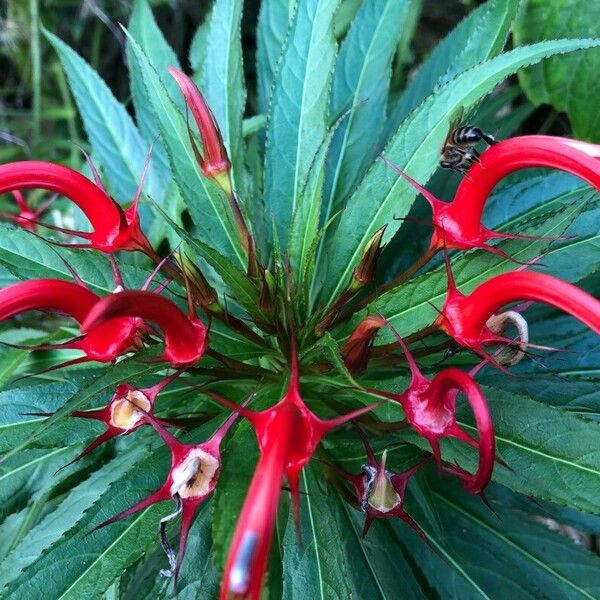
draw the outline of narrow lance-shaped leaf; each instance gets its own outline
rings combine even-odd
[[[167,67],[171,65],[179,69],[179,62],[176,55],[165,39],[155,20],[151,10],[146,0],[135,0],[129,24],[129,30],[132,36],[138,43],[156,69],[172,100],[182,109],[183,103],[175,83],[167,72]],[[136,119],[141,133],[148,144],[153,143],[153,161],[156,166],[156,173],[167,185],[171,178],[168,158],[162,141],[158,138],[159,129],[152,108],[148,102],[142,75],[136,68],[129,68],[132,99],[135,110]],[[127,52],[129,58],[132,51],[128,43]],[[154,199],[160,202],[160,197]]]
[[[86,131],[112,186],[115,197],[120,201],[127,203],[133,200],[144,166],[145,159],[150,147],[143,139],[123,105],[118,102],[103,80],[78,54],[52,33],[44,33],[59,55],[83,120]],[[145,180],[145,188],[153,195],[160,197],[164,187],[151,167]]]
[[[335,134],[331,152],[328,158],[328,174],[322,221],[326,222],[340,205],[360,178],[365,166],[371,161],[378,151],[377,144],[380,132],[386,119],[386,109],[391,73],[391,63],[404,26],[404,19],[408,16],[409,0],[374,0],[363,4],[341,46],[332,81],[330,109],[333,116],[338,116],[348,110],[348,115]]]
[[[442,86],[460,73],[499,53],[503,47],[520,4],[520,0],[491,0],[472,11],[439,43],[408,85],[393,108],[386,126],[386,138],[394,132],[405,117],[425,99],[434,89]]]
[[[575,137],[596,142],[600,141],[597,101],[600,90],[600,82],[596,75],[600,67],[600,48],[585,54],[552,58],[544,65],[534,67],[518,72],[519,81],[526,95],[535,105],[550,104],[558,111],[567,113],[572,126]],[[564,36],[599,37],[600,4],[595,0],[556,0],[549,2],[538,2],[527,2],[525,9],[515,24],[514,33],[515,43],[519,45]]]
[[[400,127],[385,149],[386,157],[421,183],[425,182],[437,166],[441,147],[453,117],[460,107],[467,109],[481,99],[506,77],[526,65],[534,64],[547,56],[599,46],[599,40],[556,40],[519,48],[482,63],[451,80],[421,104]],[[320,268],[324,276],[321,300],[324,305],[331,303],[347,284],[365,245],[377,229],[387,223],[385,241],[390,239],[400,226],[397,217],[404,217],[408,212],[415,197],[414,191],[400,182],[384,161],[377,160],[349,200],[338,226],[327,233]]]
[[[265,201],[269,219],[276,216],[276,225],[279,239],[286,244],[289,226],[299,198],[300,188],[307,175],[314,152],[325,136],[329,80],[333,65],[336,47],[332,29],[332,21],[338,2],[334,0],[300,0],[284,53],[282,63],[277,75],[270,111],[265,158]]]
[[[299,545],[291,511],[282,541],[283,555],[283,600],[296,600],[306,596],[316,600],[344,600],[349,597],[349,576],[347,572],[345,555],[339,541],[344,534],[334,514],[320,473],[309,465],[301,475],[302,488],[305,493],[301,500],[301,518],[300,529],[302,533],[303,545]]]
[[[266,114],[268,110],[273,82],[278,62],[282,52],[286,35],[288,31],[293,5],[292,0],[262,0],[257,29],[257,66],[258,90],[258,105],[261,113]]]

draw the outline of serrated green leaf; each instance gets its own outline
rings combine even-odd
[[[339,542],[343,534],[332,508],[326,486],[321,473],[317,472],[314,466],[309,465],[301,472],[301,488],[304,493],[300,498],[300,529],[302,533],[303,547],[299,546],[291,509],[282,542],[283,556],[283,600],[297,600],[308,597],[315,600],[346,600],[349,596],[348,574],[344,554]]]
[[[0,263],[21,279],[54,278],[73,280],[72,275],[60,258],[60,255],[71,265],[82,280],[92,291],[100,295],[114,292],[115,285],[109,261],[102,254],[91,252],[80,252],[63,248],[55,252],[49,244],[21,229],[0,226]],[[141,269],[128,265],[121,265],[127,286],[133,288],[141,286],[148,274]]]
[[[238,190],[243,190],[244,156],[244,148],[242,132],[242,125],[246,96],[242,58],[241,35],[242,0],[216,0],[212,8],[207,39],[206,56],[202,72],[202,92],[219,125],[232,166],[234,180]]]
[[[519,81],[528,98],[536,105],[551,104],[556,110],[566,112],[572,125],[575,137],[592,141],[600,141],[597,101],[600,91],[600,82],[596,76],[600,66],[600,49],[595,49],[584,54],[553,58],[543,64],[519,71]],[[600,38],[600,4],[595,0],[529,0],[521,16],[515,24],[514,35],[516,44],[520,45],[547,39],[554,39],[562,36]]]
[[[49,32],[44,32],[46,37],[57,51],[71,87],[91,143],[108,177],[108,183],[119,201],[128,202],[132,200],[135,194],[149,148],[149,144],[145,143],[123,105],[119,103],[99,75],[74,51],[57,37]],[[162,184],[150,168],[145,181],[145,188],[153,195],[160,197]]]
[[[597,598],[600,591],[600,558],[583,548],[577,546],[568,539],[527,518],[495,505],[497,517],[482,503],[473,498],[468,498],[455,486],[446,485],[443,489],[437,484],[435,494],[445,533],[445,541],[458,554],[465,569],[473,578],[491,597],[495,597],[498,590],[517,598]]]
[[[3,561],[3,568],[0,572],[0,589],[18,577],[19,573],[55,543],[81,519],[85,513],[112,482],[121,477],[144,456],[144,449],[133,447],[130,451],[115,458],[78,485],[74,486],[67,496],[61,501],[57,508],[40,521],[20,542]]]
[[[570,506],[591,514],[600,514],[600,501],[594,491],[600,483],[600,424],[579,417],[561,409],[544,405],[523,395],[512,394],[496,388],[484,388],[493,415],[497,449],[500,457],[509,465],[510,470],[496,463],[493,476],[495,481],[523,494],[550,501],[561,506]],[[468,468],[473,468],[475,464],[473,452],[457,443],[451,442],[442,446],[445,460],[457,460]],[[461,405],[458,422],[468,433],[477,434],[472,419]],[[406,438],[424,448],[428,445],[410,433]]]
[[[191,42],[188,56],[188,60],[193,72],[193,79],[199,87],[202,81],[202,73],[206,57],[207,38],[210,24],[210,9],[203,21],[198,25]]]
[[[482,63],[459,75],[438,89],[436,94],[428,97],[402,124],[384,150],[389,159],[420,182],[426,181],[438,164],[440,149],[455,111],[461,106],[467,109],[480,100],[505,78],[524,66],[536,63],[550,55],[584,49],[600,45],[600,40],[556,40],[519,48]],[[394,218],[406,216],[415,197],[414,189],[399,182],[392,170],[383,161],[377,160],[350,199],[337,227],[326,234],[321,270],[323,277],[320,296],[322,305],[329,305],[347,284],[365,245],[376,230],[387,223],[385,241],[389,240],[399,228],[399,221]]]
[[[436,47],[411,80],[393,108],[386,129],[391,134],[406,117],[413,110],[435,89],[441,87],[462,72],[498,54],[504,46],[510,29],[522,0],[490,0],[469,13]]]
[[[239,234],[226,198],[218,186],[209,179],[203,176],[196,161],[189,137],[185,119],[171,100],[158,75],[135,40],[129,35],[129,42],[132,52],[132,68],[138,69],[142,74],[147,94],[147,100],[152,106],[169,158],[175,180],[181,192],[193,220],[204,240],[210,240],[210,244],[233,261],[245,264],[244,254],[239,242]]]
[[[278,62],[282,52],[294,4],[292,0],[262,0],[257,29],[257,64],[256,68],[258,83],[258,104],[260,112],[265,114],[268,112],[273,82]]]
[[[265,157],[265,177],[264,182],[265,204],[269,218],[276,216],[276,226],[280,241],[287,245],[289,227],[298,202],[302,182],[306,180],[314,152],[325,136],[329,81],[335,58],[336,46],[332,29],[333,16],[338,4],[338,0],[300,0],[275,82],[269,117]]]
[[[405,24],[404,20],[409,14],[409,0],[374,0],[364,3],[354,19],[350,29],[341,46],[332,81],[330,108],[332,115],[337,116],[348,110],[348,115],[335,133],[331,151],[328,157],[328,177],[323,209],[323,222],[327,221],[347,197],[377,152],[377,142],[386,119],[386,110],[391,73],[391,63]]]
[[[77,525],[45,554],[29,565],[11,585],[5,598],[12,600],[35,597],[41,586],[46,596],[58,600],[80,600],[84,598],[95,598],[108,589],[118,575],[158,541],[158,520],[171,508],[165,505],[154,506],[132,516],[126,520],[91,533],[91,529],[106,519],[130,506],[140,498],[140,491],[146,494],[154,490],[164,475],[158,467],[159,463],[151,457],[139,471],[132,470],[118,480],[105,492]]]

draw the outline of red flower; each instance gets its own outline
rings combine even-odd
[[[533,239],[529,236],[492,231],[482,224],[482,215],[486,202],[497,183],[512,172],[525,168],[542,167],[559,169],[577,175],[600,191],[600,164],[594,157],[600,154],[599,148],[591,144],[550,136],[532,135],[511,138],[497,143],[487,149],[469,169],[466,176],[461,180],[453,201],[449,203],[439,200],[413,179],[384,157],[385,162],[422,194],[431,206],[434,231],[430,244],[430,252],[436,252],[445,247],[449,249],[463,249],[480,248],[507,258],[506,254],[499,249],[488,244],[491,239]]]
[[[31,310],[47,310],[65,313],[81,324],[100,299],[97,295],[81,285],[58,279],[39,279],[14,284],[0,290],[0,321]],[[62,366],[89,361],[109,362],[130,350],[139,349],[142,345],[143,325],[139,321],[126,318],[120,318],[105,324],[86,335],[64,343],[46,346],[39,346],[31,349],[76,349],[84,352],[86,356],[66,362]]]
[[[231,188],[230,175],[231,165],[217,121],[201,93],[190,78],[182,72],[169,65],[168,70],[177,83],[190,109],[197,124],[202,141],[203,151],[203,157],[199,152],[194,141],[190,138],[199,166],[206,177],[213,178],[224,190],[227,194],[231,196]]]
[[[404,510],[404,502],[407,485],[411,477],[431,459],[430,455],[425,457],[414,466],[400,473],[389,472],[386,468],[387,449],[383,451],[381,463],[378,463],[365,435],[360,429],[359,432],[365,446],[368,462],[362,466],[362,472],[358,474],[353,474],[338,466],[331,464],[330,466],[353,486],[356,501],[361,510],[366,513],[363,531],[363,537],[366,535],[371,525],[376,518],[399,518],[408,524],[428,544],[427,537],[419,526],[409,514]]]
[[[145,418],[155,429],[167,444],[171,454],[171,465],[166,480],[160,488],[147,497],[126,510],[98,525],[95,529],[109,525],[164,500],[175,499],[177,503],[177,511],[161,521],[161,542],[169,558],[170,571],[162,570],[161,574],[174,577],[176,581],[184,555],[189,531],[199,506],[215,489],[218,479],[221,464],[220,459],[220,444],[237,417],[236,413],[230,416],[217,430],[209,440],[199,444],[184,444],[172,435],[150,413],[145,413]],[[172,551],[164,530],[167,521],[181,513],[182,514],[179,550],[176,557]]]
[[[155,255],[147,239],[141,230],[137,213],[137,208],[141,187],[141,183],[131,206],[125,211],[103,190],[81,174],[67,167],[47,162],[33,161],[23,161],[0,165],[0,193],[17,190],[39,188],[58,193],[73,201],[84,213],[90,222],[93,232],[66,230],[49,224],[44,226],[83,238],[90,243],[71,245],[75,247],[94,248],[107,253],[111,253],[121,250],[140,250],[154,257]],[[35,225],[40,221],[34,220]]]
[[[446,468],[461,477],[465,483],[465,489],[471,493],[480,494],[491,479],[495,457],[495,441],[493,423],[486,400],[481,390],[471,376],[455,368],[450,368],[439,371],[432,381],[423,375],[403,339],[398,335],[396,336],[404,352],[411,371],[411,380],[407,390],[400,394],[375,390],[369,390],[379,395],[399,402],[402,406],[408,422],[412,428],[429,442],[438,466],[442,468],[439,440],[445,437],[452,437],[462,441],[477,449],[479,453],[479,462],[477,472],[473,475],[458,467]],[[478,433],[478,442],[462,430],[456,421],[456,400],[459,392],[463,393],[471,406],[474,415]]]
[[[444,305],[433,326],[442,330],[463,346],[470,349],[498,367],[497,361],[485,352],[482,344],[506,344],[514,341],[494,333],[487,325],[488,321],[504,305],[525,300],[543,302],[570,314],[588,326],[596,333],[600,334],[600,301],[573,285],[550,275],[520,270],[495,276],[480,285],[467,295],[462,294],[456,287],[448,257],[445,256],[448,281],[448,291]]]
[[[126,290],[112,294],[98,302],[90,311],[82,326],[82,330],[93,336],[94,332],[124,317],[139,318],[156,323],[163,331],[165,343],[164,353],[156,361],[165,360],[175,368],[189,366],[198,362],[203,355],[207,345],[208,327],[196,316],[192,306],[187,317],[173,302],[151,292]]]
[[[53,202],[55,198],[52,198],[44,202],[35,210],[29,207],[21,192],[15,190],[12,193],[18,208],[18,214],[4,212],[0,212],[0,217],[12,222],[18,226],[33,232],[37,231],[39,220],[43,214]]]
[[[274,406],[261,412],[255,412],[240,407],[209,391],[204,392],[223,404],[239,412],[251,422],[255,430],[261,454],[231,543],[222,583],[220,599],[226,600],[230,593],[258,600],[268,559],[273,527],[284,474],[287,478],[292,494],[296,524],[299,528],[299,475],[304,466],[309,462],[322,437],[334,428],[373,409],[377,404],[359,409],[349,414],[330,420],[322,420],[309,410],[300,395],[297,358],[293,349],[290,382],[286,395]]]

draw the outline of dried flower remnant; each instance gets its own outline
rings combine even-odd
[[[427,537],[415,520],[406,511],[404,505],[406,489],[410,480],[425,464],[431,460],[431,456],[426,456],[412,467],[399,473],[386,470],[387,449],[382,453],[381,463],[378,462],[364,433],[359,430],[360,436],[364,444],[368,460],[363,466],[360,474],[353,474],[335,464],[329,464],[338,474],[352,485],[356,501],[359,507],[366,515],[363,530],[363,537],[367,535],[369,529],[375,519],[399,518],[409,525],[427,544]]]
[[[147,411],[143,416],[154,428],[166,444],[171,454],[171,465],[165,481],[160,488],[128,509],[101,523],[95,529],[107,526],[160,502],[171,499],[176,501],[178,508],[170,517],[181,515],[181,526],[178,553],[175,557],[167,540],[164,528],[167,520],[162,520],[159,527],[161,536],[161,541],[170,561],[170,570],[160,571],[163,575],[177,579],[184,556],[189,532],[198,508],[212,493],[217,485],[221,463],[220,445],[237,417],[237,413],[231,414],[207,441],[197,444],[184,444],[167,431],[161,423]],[[250,402],[250,396],[243,404]]]

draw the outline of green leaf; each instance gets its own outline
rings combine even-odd
[[[496,597],[498,590],[515,598],[597,598],[600,591],[600,558],[583,548],[574,544],[567,538],[519,514],[494,505],[495,515],[481,502],[474,498],[470,498],[455,486],[437,484],[434,493],[438,510],[444,529],[444,542],[460,557],[460,561],[467,573],[492,597]]]
[[[209,179],[203,176],[196,161],[189,137],[185,119],[171,100],[160,78],[144,53],[132,37],[128,34],[132,60],[132,68],[139,70],[142,74],[147,94],[147,100],[152,107],[168,154],[175,180],[200,234],[204,240],[210,240],[211,245],[233,261],[245,265],[244,254],[239,242],[239,234],[226,198],[218,186]]]
[[[273,82],[278,62],[282,53],[286,34],[288,30],[293,4],[292,0],[262,0],[257,29],[257,64],[256,68],[258,81],[258,101],[259,111],[266,114],[268,112]]]
[[[132,36],[138,43],[158,73],[170,97],[178,106],[182,107],[183,103],[179,89],[167,70],[170,65],[180,69],[179,62],[174,52],[165,39],[155,20],[152,12],[146,0],[135,0],[129,23],[129,30]],[[166,186],[171,179],[170,169],[167,154],[161,141],[157,138],[159,131],[153,111],[147,100],[142,74],[136,68],[131,68],[129,72],[130,76],[132,100],[135,109],[136,119],[142,135],[149,144],[154,142],[153,155],[153,160],[156,172]],[[131,50],[128,43],[127,48],[128,58],[131,64]],[[159,196],[156,200],[161,201]]]
[[[206,51],[208,40],[208,34],[210,23],[210,12],[213,8],[210,8],[203,21],[198,25],[191,42],[188,56],[188,60],[193,72],[193,79],[199,87],[202,81],[202,74],[206,58]]]
[[[96,501],[101,494],[116,480],[121,477],[145,455],[143,447],[139,448],[133,447],[126,453],[121,454],[94,473],[87,479],[72,488],[68,494],[55,509],[42,519],[20,542],[3,561],[3,568],[0,574],[0,589],[16,579],[20,572],[35,560],[46,550],[54,544],[68,531],[78,523],[85,513]]]
[[[314,253],[316,240],[319,236],[319,227],[323,189],[325,177],[325,165],[335,130],[330,131],[320,145],[309,168],[307,177],[299,194],[299,200],[292,221],[289,233],[288,252],[297,287],[304,290],[310,286],[315,258]]]
[[[405,118],[413,110],[434,90],[446,84],[459,74],[498,54],[504,46],[511,26],[521,2],[520,0],[490,0],[469,13],[436,47],[411,80],[395,105],[388,121],[387,132],[392,133]]]
[[[486,388],[486,395],[493,414],[498,455],[509,465],[510,470],[496,463],[493,479],[517,492],[552,502],[561,506],[569,506],[591,514],[600,514],[600,500],[595,492],[600,484],[600,424],[579,417],[561,409],[548,406],[522,395],[512,394],[496,388]],[[444,460],[456,460],[467,468],[475,467],[475,455],[472,450],[459,443],[451,442],[443,445]],[[461,403],[458,422],[468,433],[476,435],[476,430],[471,417]],[[406,436],[412,442],[424,448],[428,445],[411,433]]]
[[[123,105],[119,103],[100,76],[73,50],[53,34],[45,31],[45,35],[58,53],[82,117],[87,134],[97,155],[108,177],[109,182],[116,198],[123,202],[131,201],[135,194],[149,148],[149,144],[145,143]],[[144,186],[152,195],[160,196],[161,184],[153,171],[149,170]]]
[[[110,587],[114,580],[127,567],[132,564],[150,548],[158,542],[158,520],[172,508],[166,505],[155,506],[135,514],[127,519],[91,533],[93,527],[130,506],[141,497],[156,489],[164,476],[165,461],[151,456],[112,484],[87,513],[83,519],[46,553],[29,565],[11,585],[5,598],[15,600],[35,596],[42,587],[46,596],[58,600],[79,600],[83,598],[96,598]],[[164,451],[159,458],[164,458]]]
[[[242,125],[246,96],[244,81],[241,40],[242,0],[217,0],[212,8],[207,39],[206,54],[202,72],[202,92],[218,123],[232,164],[233,176],[237,189],[243,190],[244,148],[242,132]]]
[[[461,106],[467,109],[480,100],[505,78],[524,66],[535,63],[552,54],[569,52],[600,45],[600,40],[556,40],[519,48],[482,63],[463,73],[441,87],[424,101],[402,124],[385,149],[388,158],[420,182],[425,182],[438,165],[440,149],[455,111]],[[338,225],[326,234],[321,271],[324,275],[321,294],[321,303],[328,306],[347,284],[366,244],[376,230],[387,223],[385,241],[390,239],[399,227],[399,221],[393,218],[407,215],[415,196],[414,190],[400,181],[383,161],[377,160],[350,199]]]
[[[346,600],[349,596],[349,580],[343,548],[340,544],[343,534],[333,509],[323,474],[309,464],[301,473],[301,490],[306,493],[300,495],[300,527],[303,543],[301,547],[298,543],[296,530],[291,509],[282,543],[283,555],[283,600],[295,600],[308,597],[315,600]]]
[[[330,108],[332,114],[336,117],[349,110],[348,117],[341,123],[335,134],[331,152],[328,158],[327,192],[325,196],[323,222],[327,220],[341,205],[363,173],[365,168],[372,160],[377,150],[376,145],[385,120],[391,73],[391,63],[408,15],[409,0],[374,0],[363,4],[341,46],[332,81]]]
[[[101,296],[114,292],[115,285],[109,261],[100,253],[75,251],[63,248],[55,252],[48,243],[21,229],[14,229],[7,226],[0,226],[0,263],[8,270],[21,279],[53,278],[73,280],[72,275],[60,258],[62,256],[71,266],[89,289]],[[131,288],[140,287],[149,273],[131,265],[121,265],[126,285]]]
[[[332,29],[333,15],[338,4],[337,0],[300,0],[276,79],[269,117],[265,158],[265,203],[269,218],[276,216],[276,225],[279,238],[283,243],[287,243],[289,227],[299,199],[302,182],[306,180],[313,156],[326,134],[326,117],[328,98],[328,86],[335,58],[336,46]]]
[[[528,98],[536,105],[551,104],[556,110],[566,112],[571,123],[575,137],[597,142],[600,138],[597,102],[600,91],[600,82],[596,75],[600,69],[600,49],[595,49],[583,54],[553,58],[543,64],[519,71],[519,81]],[[514,28],[515,43],[519,45],[566,36],[575,37],[600,38],[600,4],[595,0],[530,0]]]

